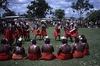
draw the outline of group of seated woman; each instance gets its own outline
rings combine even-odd
[[[58,51],[57,53],[52,53],[54,52],[54,48],[50,43],[50,38],[46,37],[48,38],[45,38],[44,43],[42,46],[41,50],[39,45],[38,47],[36,40],[34,39],[32,40],[32,44],[33,45],[29,46],[28,50],[28,54],[25,53],[25,50],[23,46],[22,48],[22,42],[20,41],[18,41],[16,45],[17,45],[12,52],[11,48],[5,39],[3,39],[1,40],[0,51],[0,60],[6,60],[15,59],[13,60],[25,59],[27,58],[31,60],[40,60],[38,59],[47,60],[52,60],[56,58],[60,60],[66,60],[74,58],[82,58],[84,56],[89,54],[89,47],[87,41],[87,40],[84,35],[82,35],[78,37],[75,39],[75,41],[72,46],[69,45],[66,38],[64,36],[62,39],[62,44],[59,46]]]

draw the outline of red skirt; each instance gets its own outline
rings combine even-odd
[[[16,29],[16,30],[18,37],[22,35],[23,35],[23,33],[21,29]]]
[[[29,31],[25,31],[24,36],[28,37],[29,35]]]
[[[5,32],[5,37],[8,41],[8,43],[13,43],[14,39],[13,38],[13,34],[10,30],[6,29]]]
[[[41,33],[42,36],[46,36],[47,35],[46,28],[42,28]]]
[[[59,54],[61,55],[55,54],[56,58],[58,58],[60,60],[65,60],[72,59],[72,54],[71,53],[67,54],[61,53]]]
[[[60,36],[60,29],[55,29],[54,32],[54,36]]]
[[[16,33],[14,34],[13,32],[13,39],[17,38],[18,36],[18,34]]]
[[[83,53],[82,52],[74,51],[73,56],[73,58],[82,58],[83,57]]]
[[[54,55],[51,53],[42,53],[42,59],[46,60],[50,60],[54,59]]]
[[[35,36],[40,35],[41,35],[41,33],[39,29],[38,32],[35,28],[33,31]]]
[[[28,58],[31,60],[39,60],[37,59],[41,58],[41,54],[29,54]]]
[[[74,38],[78,37],[78,31],[76,30],[72,32],[71,33],[71,37]]]
[[[65,37],[68,37],[66,38],[71,37],[71,34],[68,29],[67,31],[66,29],[65,33]]]
[[[89,55],[89,50],[84,50],[83,53],[83,55]]]
[[[16,54],[15,53],[12,55],[12,59],[16,60],[20,60],[24,58],[25,56],[26,55]]]
[[[10,60],[11,58],[11,54],[7,53],[0,53],[0,60],[2,61],[6,60]]]

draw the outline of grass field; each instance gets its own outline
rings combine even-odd
[[[79,34],[84,34],[86,37],[88,41],[90,49],[90,55],[86,56],[85,56],[82,58],[78,59],[64,60],[60,60],[56,59],[49,61],[39,60],[35,61],[31,61],[27,59],[25,60],[14,60],[4,61],[0,61],[0,66],[100,66],[100,28],[80,28],[79,30]],[[53,53],[56,53],[58,48],[58,47],[61,43],[60,41],[56,41],[54,40],[53,31],[54,28],[52,27],[50,27],[46,30],[48,31],[47,33],[51,40],[51,44],[54,46],[55,52]],[[29,40],[28,42],[24,42],[23,46],[25,47],[26,53],[27,53],[28,46],[32,44],[31,43]],[[38,39],[37,44],[40,46],[40,48],[43,43],[43,41],[39,41]],[[34,38],[33,33],[29,34],[31,35],[31,39]],[[61,33],[62,31],[62,36],[64,35],[64,31],[62,29]],[[70,42],[69,43],[70,45]]]

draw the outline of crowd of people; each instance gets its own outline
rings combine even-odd
[[[23,40],[27,40],[30,39],[30,31],[32,31],[34,34],[35,39],[37,39],[37,36],[40,36],[40,40],[43,40],[46,35],[47,37],[47,30],[46,32],[47,27],[47,23],[45,22],[40,21],[36,21],[34,24],[34,28],[33,26],[31,30],[30,28],[30,27],[29,23],[25,22],[20,22],[22,21],[17,22],[19,21],[15,21],[12,23],[5,23],[1,25],[3,25],[1,29],[0,27],[2,33],[5,37],[6,39],[7,37],[8,42],[12,45],[15,39],[17,43],[18,38],[21,37],[25,39]],[[64,28],[65,35],[63,35],[67,38],[71,38],[70,39],[72,43],[74,41],[72,39],[77,37],[78,35],[78,29],[76,24],[74,23],[66,22],[66,25],[62,25],[61,22],[57,21],[59,22],[55,22],[54,27],[54,36],[56,41],[57,39],[57,37],[60,41],[61,29]]]
[[[8,60],[12,59],[17,60],[27,59],[34,60],[40,60],[38,59],[45,60],[52,60],[56,58],[60,60],[66,60],[74,58],[80,58],[84,57],[84,56],[89,54],[89,47],[87,41],[87,40],[84,35],[82,35],[78,36],[76,39],[75,37],[75,41],[72,46],[69,44],[68,45],[68,41],[66,37],[62,37],[61,40],[62,43],[61,44],[58,49],[57,53],[52,53],[54,52],[54,48],[50,41],[50,39],[47,35],[45,39],[44,38],[44,43],[40,49],[40,46],[38,46],[37,41],[38,40],[34,39],[32,41],[32,45],[30,45],[28,49],[28,53],[26,53],[24,47],[22,45],[22,41],[20,38],[16,44],[16,45],[12,50],[12,48],[8,43],[7,39],[3,38],[1,41],[0,48],[0,60]]]
[[[3,33],[4,37],[1,41],[0,48],[0,60],[5,60],[16,59],[14,60],[21,59],[27,59],[27,58],[31,60],[36,60],[40,59],[47,60],[52,60],[56,58],[60,60],[66,60],[74,58],[82,58],[84,56],[89,54],[89,48],[86,37],[84,35],[80,35],[79,37],[78,33],[78,29],[76,24],[72,23],[66,22],[66,25],[64,26],[59,22],[55,23],[54,26],[54,32],[55,42],[58,38],[59,41],[60,39],[62,43],[59,47],[57,53],[54,54],[54,48],[52,44],[51,46],[50,39],[47,35],[47,30],[46,32],[47,24],[46,22],[41,22],[37,21],[34,26],[33,29],[30,29],[29,23],[25,22],[16,22],[16,21],[13,23],[7,23],[3,24],[2,31],[2,35]],[[28,51],[28,55],[25,51],[24,47],[22,45],[23,39],[26,40],[30,39],[30,32],[31,30],[34,34],[34,39],[32,40],[32,44],[33,45],[29,46]],[[44,40],[44,45],[43,43],[42,48],[39,48],[41,47],[37,45],[37,36],[40,36],[40,40]],[[61,38],[61,29],[64,28],[65,35]],[[71,47],[68,43],[68,38],[70,38],[70,41],[74,43],[73,44]],[[15,46],[13,48],[13,45],[17,45]],[[75,41],[72,40],[74,39]]]

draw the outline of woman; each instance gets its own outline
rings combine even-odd
[[[32,40],[32,44],[33,45],[29,46],[28,53],[29,53],[28,58],[31,60],[39,60],[37,59],[41,58],[41,53],[40,48],[37,44],[36,46],[36,40],[34,39]]]
[[[60,60],[67,60],[72,58],[71,49],[70,45],[68,45],[67,40],[64,36],[62,39],[62,45],[59,46],[59,49],[57,54],[55,54],[56,58],[58,58]]]

